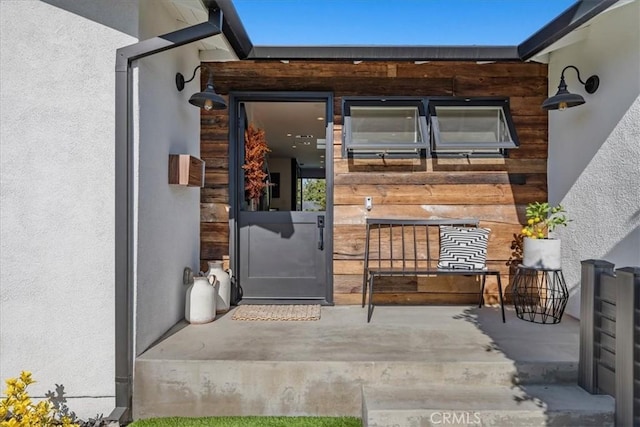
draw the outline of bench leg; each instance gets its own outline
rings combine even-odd
[[[371,319],[374,307],[373,304],[373,278],[372,274],[369,278],[368,291],[369,291],[368,304],[368,308],[367,323],[369,323]]]
[[[503,323],[506,323],[505,316],[502,287],[500,274],[499,273],[496,275],[497,279],[499,294],[500,303]]]
[[[479,302],[479,306],[477,307],[481,308],[483,304],[484,297],[484,293],[486,278],[486,274],[482,274],[481,288]]]
[[[367,288],[368,280],[368,275],[366,269],[363,275],[363,280],[362,299],[362,308],[364,308],[366,299]]]

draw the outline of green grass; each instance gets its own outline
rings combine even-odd
[[[218,417],[184,418],[177,417],[167,418],[155,418],[135,421],[128,427],[206,427],[210,426],[223,427],[359,427],[362,425],[359,418],[351,417],[276,417],[247,416],[243,417]]]

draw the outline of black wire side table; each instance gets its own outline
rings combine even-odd
[[[513,300],[517,317],[523,320],[543,324],[555,324],[560,322],[568,301],[569,293],[561,269],[547,269],[518,265],[516,270],[513,282]]]

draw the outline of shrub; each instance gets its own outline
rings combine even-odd
[[[35,382],[31,376],[31,372],[26,371],[22,371],[18,378],[10,378],[5,381],[6,385],[5,393],[6,397],[0,402],[0,426],[5,427],[17,427],[40,426],[44,427],[57,426],[75,427],[80,426],[73,422],[71,417],[62,414],[49,399],[44,399],[36,403],[32,401],[27,390],[28,386]]]

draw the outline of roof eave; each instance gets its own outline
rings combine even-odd
[[[619,0],[580,0],[573,5],[530,37],[518,45],[518,54],[521,60],[526,61],[579,27],[617,2]]]

